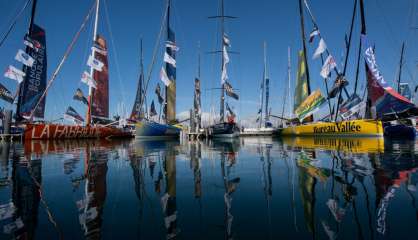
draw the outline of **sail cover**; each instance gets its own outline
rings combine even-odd
[[[371,101],[372,105],[376,107],[376,113],[378,118],[381,118],[385,115],[401,113],[415,107],[415,105],[406,98],[395,91],[384,79],[377,67],[376,61],[373,49],[373,47],[369,44],[365,35],[362,35],[363,44],[366,48],[364,55],[366,63],[366,68],[368,91],[368,96]]]
[[[93,70],[93,77],[97,84],[97,88],[92,90],[92,107],[91,111],[93,118],[95,117],[104,118],[108,118],[109,112],[109,84],[108,65],[108,61],[106,53],[107,53],[107,47],[105,39],[101,36],[97,34],[97,39],[95,44],[97,48],[101,49],[103,51],[95,51],[94,58],[102,63],[103,63],[102,71]]]
[[[294,109],[295,111],[308,96],[308,85],[306,71],[306,65],[303,51],[299,51],[298,56],[298,68],[297,73],[296,84],[294,102]]]
[[[131,114],[131,117],[129,117],[133,120],[140,120],[142,117],[143,119],[143,112],[141,111],[142,105],[141,107],[141,103],[143,96],[143,88],[144,76],[142,71],[141,71],[138,84],[135,100]]]
[[[166,62],[165,67],[165,69],[166,73],[172,84],[166,87],[166,99],[167,103],[166,108],[166,113],[165,111],[167,122],[171,122],[175,121],[176,117],[176,68],[175,64],[173,64]],[[167,36],[167,43],[169,43],[173,45],[176,45],[175,40],[175,34],[173,30],[168,26],[170,26],[168,23]],[[171,57],[174,61],[175,63],[176,55],[176,51],[172,47],[168,46],[166,48],[166,54]]]
[[[46,40],[44,29],[34,24],[32,32],[30,34],[30,38],[38,43],[39,43],[38,48],[35,49],[28,46],[26,48],[26,53],[32,57],[35,60],[32,67],[23,66],[23,70],[25,74],[24,82],[21,82],[17,107],[17,116],[18,120],[29,117],[44,92],[46,87],[47,67]],[[33,117],[42,118],[44,117],[46,96],[44,97],[33,114]]]

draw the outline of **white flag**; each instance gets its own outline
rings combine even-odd
[[[29,67],[32,67],[35,60],[29,55],[23,51],[24,50],[19,49],[15,57],[15,61],[16,60],[20,62]]]
[[[229,58],[228,53],[225,45],[223,48],[223,52],[224,64],[230,63],[229,62]]]
[[[90,55],[88,59],[87,64],[89,66],[95,70],[98,71],[102,71],[102,69],[104,65],[102,62],[96,59],[91,55]]]
[[[319,57],[327,48],[325,41],[321,38],[319,42],[318,48],[315,51],[314,56],[313,54],[313,59],[315,59]]]
[[[176,67],[176,60],[170,56],[167,52],[165,52],[164,57],[164,62],[171,64],[173,67]]]
[[[318,29],[314,28],[310,34],[309,36],[310,38],[309,37],[309,42],[312,43],[315,37],[316,36],[320,34],[318,33],[320,33]]]
[[[179,51],[179,47],[176,46],[176,43],[169,41],[166,42],[166,47],[167,47],[174,51]]]
[[[97,89],[97,84],[96,82],[88,72],[84,71],[82,75],[81,81],[86,84],[90,87],[95,88],[93,89]]]
[[[171,80],[169,79],[165,70],[164,67],[162,67],[160,73],[160,78],[161,80],[165,85],[166,86],[168,87],[171,83]]]
[[[21,83],[23,80],[23,78],[26,74],[22,71],[18,69],[13,66],[9,65],[9,66],[4,75],[6,77],[10,79],[15,80],[19,83]]]
[[[324,64],[321,70],[320,74],[323,78],[327,78],[332,70],[337,66],[335,61],[333,57],[330,55],[329,55],[324,63]]]
[[[107,55],[107,51],[95,46],[92,46],[91,49],[94,53],[95,52],[99,53],[103,55]]]
[[[230,44],[230,40],[226,34],[224,34],[223,37],[224,45],[228,46],[228,47],[232,46]]]
[[[221,83],[222,84],[224,84],[229,77],[228,78],[227,69],[227,65],[229,62],[229,58],[226,47],[225,45],[223,48],[223,57],[224,61],[222,70]]]

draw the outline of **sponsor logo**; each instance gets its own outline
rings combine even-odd
[[[330,124],[325,126],[318,127],[314,127],[314,133],[352,133],[361,132],[361,126],[352,122],[346,122],[342,123],[336,123],[333,125]]]

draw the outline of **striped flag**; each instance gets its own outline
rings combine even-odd
[[[176,60],[172,57],[166,52],[165,51],[164,58],[164,62],[171,64],[173,67],[176,67]]]
[[[225,82],[224,87],[226,91],[226,93],[228,96],[233,98],[237,100],[239,99],[239,96],[234,92],[231,84],[227,82]]]

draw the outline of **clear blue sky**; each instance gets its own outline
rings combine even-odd
[[[228,22],[226,28],[231,39],[233,51],[239,51],[240,55],[230,55],[229,74],[233,86],[239,89],[240,101],[230,101],[242,118],[256,114],[263,66],[262,48],[263,40],[267,42],[268,66],[271,83],[271,103],[274,114],[280,112],[287,71],[287,46],[292,48],[292,97],[294,87],[297,50],[301,48],[299,18],[297,0],[290,1],[264,0],[225,0],[226,13],[240,18]],[[152,50],[158,33],[165,0],[102,0],[99,30],[108,40],[110,69],[110,112],[115,113],[118,102],[125,102],[130,112],[134,99],[139,68],[139,38],[143,35],[144,45],[145,66],[147,70],[151,60]],[[387,81],[392,82],[397,73],[401,42],[406,40],[406,69],[404,73],[404,81],[412,82],[416,73],[417,47],[418,34],[409,28],[418,26],[417,17],[411,15],[414,0],[365,0],[366,20],[369,40],[376,44],[377,59],[379,67]],[[206,17],[218,14],[219,0],[173,0],[174,7],[172,20],[177,37],[177,43],[180,48],[177,57],[177,113],[188,110],[192,106],[193,92],[193,80],[196,74],[197,62],[197,45],[200,40],[202,52],[214,50],[219,46],[219,26],[217,22]],[[47,29],[48,79],[56,67],[71,39],[79,27],[93,0],[39,0],[35,22]],[[92,20],[89,27],[84,31],[47,96],[46,119],[61,117],[67,106],[71,105],[84,115],[85,107],[80,103],[71,99],[76,88],[81,86],[86,94],[88,89],[80,83],[81,73],[87,69],[86,63],[89,52],[92,34]],[[309,0],[310,4],[329,49],[339,63],[343,52],[344,35],[349,30],[353,1],[349,0]],[[204,90],[214,87],[218,87],[220,82],[220,56],[202,55],[202,68],[203,108],[207,111],[212,100],[218,110],[218,93]],[[9,64],[20,65],[13,60],[18,49],[23,47],[22,39],[28,25],[30,8],[25,13],[6,42],[0,49],[0,69],[5,70]],[[4,34],[13,17],[26,0],[1,0],[0,34]],[[309,60],[312,83],[312,88],[323,88],[323,81],[319,74],[321,62]],[[160,48],[149,91],[152,98],[155,85],[159,80],[159,69],[162,63],[163,49]],[[353,84],[355,58],[354,54],[349,58],[348,79]],[[359,33],[359,24],[357,20],[353,41],[353,52],[357,52]],[[1,76],[0,81],[12,91],[16,89],[16,83]],[[113,39],[110,34],[104,5],[107,6]],[[306,17],[306,35],[313,28],[308,17]],[[309,46],[309,59],[316,47],[316,43]],[[364,85],[364,67],[361,67],[361,86]]]

